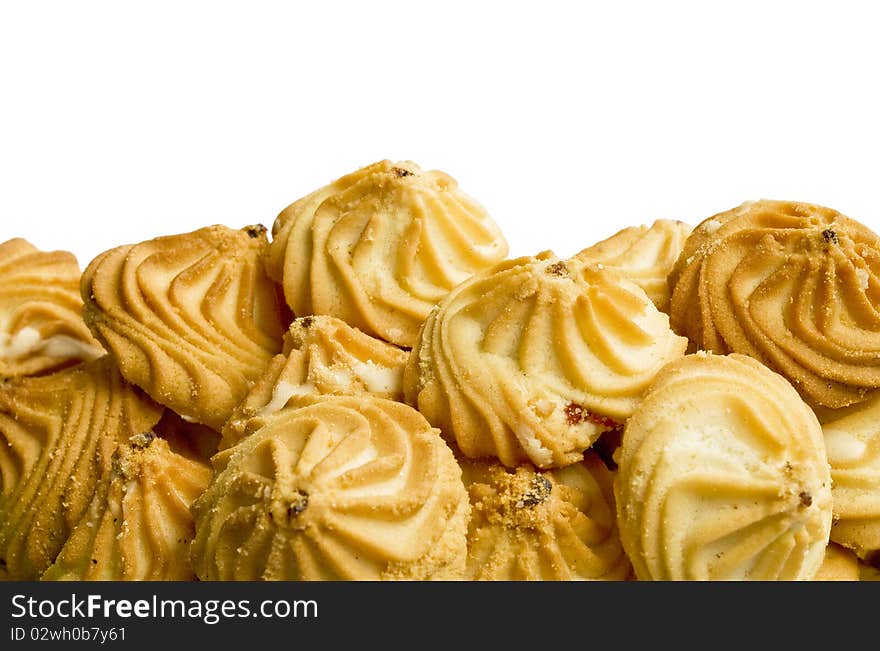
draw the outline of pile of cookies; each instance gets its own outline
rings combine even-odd
[[[235,229],[218,225],[114,248],[93,259],[82,274],[72,253],[41,251],[20,238],[0,246],[0,579],[15,580],[851,580],[875,578],[880,560],[880,237],[832,209],[800,203],[760,200],[708,218],[695,227],[670,219],[625,229],[565,260],[548,251],[513,259],[498,224],[448,174],[381,160],[298,199],[277,216],[270,234],[262,224]]]

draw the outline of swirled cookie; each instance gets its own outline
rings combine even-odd
[[[860,581],[860,565],[857,557],[852,551],[831,542],[826,549],[823,561],[813,578],[814,581]]]
[[[402,403],[365,395],[313,397],[296,409],[288,409],[250,421],[257,429],[235,446],[214,456],[217,474],[206,492],[195,503],[196,535],[191,558],[201,580],[412,580],[461,578],[466,556],[466,529],[470,508],[459,467],[448,445],[417,411]]]
[[[867,401],[841,410],[821,410],[817,413],[822,423],[828,459],[831,467],[834,522],[831,532],[831,539],[856,551],[860,558],[873,562],[880,551],[880,393]]]
[[[85,301],[84,318],[95,335],[115,357],[126,380],[143,388],[153,399],[189,419],[220,429],[254,382],[264,372],[274,354],[280,352],[283,328],[277,288],[264,273],[262,259],[267,246],[265,228],[257,225],[236,231],[223,226],[211,226],[191,233],[162,237],[137,244],[118,247],[99,255],[84,272],[81,290]]]
[[[11,579],[35,580],[52,564],[73,530],[87,512],[99,482],[109,467],[118,442],[151,430],[164,411],[140,391],[125,383],[108,356],[98,360],[44,376],[14,379],[0,386],[0,566],[0,573]]]
[[[509,467],[527,461],[543,469],[574,464],[604,431],[619,428],[636,406],[658,370],[667,362],[682,355],[688,342],[669,329],[669,318],[654,306],[640,287],[612,270],[560,260],[550,253],[510,260],[457,286],[428,317],[409,359],[404,376],[405,397],[470,458],[495,457]]]
[[[863,225],[829,208],[803,203],[765,200],[746,204],[703,221],[694,231],[668,279],[672,293],[670,308],[671,324],[676,331],[689,337],[697,348],[719,353],[736,352],[752,356],[789,379],[810,405],[838,408],[862,401],[869,390],[880,387],[880,238]]]
[[[184,455],[152,432],[142,432],[118,444],[83,516],[74,528],[56,560],[42,576],[42,580],[149,580],[182,581],[196,578],[189,560],[189,547],[194,535],[194,522],[189,506],[206,488],[212,476],[211,466],[201,460]]]
[[[358,170],[302,198],[281,212],[274,224],[268,267],[270,274],[283,285],[285,298],[295,315],[325,314],[335,316],[368,334],[401,346],[412,346],[420,326],[433,306],[457,284],[507,257],[508,246],[499,229],[480,204],[459,190],[456,181],[440,171],[423,171],[411,162],[394,163],[385,160]]]
[[[74,255],[65,251],[42,252],[23,239],[17,238],[0,244],[0,378],[43,374],[83,361],[90,361],[105,354],[100,344],[94,340],[82,319],[82,302],[79,291],[80,271]]]
[[[583,262],[601,263],[619,271],[642,287],[658,309],[667,313],[669,304],[669,293],[667,277],[675,264],[693,227],[681,221],[661,219],[656,221],[649,227],[644,225],[625,228],[608,238],[576,254],[574,258]]]
[[[813,413],[785,379],[749,357],[736,354],[726,356],[698,353],[669,364],[659,375],[645,399],[626,424],[615,483],[616,504],[622,541],[639,580],[810,580],[821,566],[828,543],[832,516],[831,479],[820,426]]]
[[[356,395],[367,393],[394,400],[403,401],[402,376],[408,355],[404,350],[363,333],[332,316],[306,316],[294,320],[285,338],[285,346],[282,354],[273,359],[265,374],[256,382],[244,400],[235,410],[223,430],[222,448],[229,447],[242,438],[247,422],[253,417],[275,412],[285,407],[291,399],[314,394]]]
[[[538,471],[527,465],[510,470],[499,464],[461,459],[462,475],[469,492],[472,508],[468,534],[468,560],[465,578],[471,580],[623,580],[631,575],[631,566],[623,550],[617,531],[612,487],[613,475],[596,455],[587,451],[583,461],[556,470]]]

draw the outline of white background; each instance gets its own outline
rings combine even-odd
[[[217,223],[238,227],[261,221],[269,227],[279,211],[303,194],[361,166],[383,158],[406,159],[457,177],[462,189],[483,203],[505,232],[514,255],[550,248],[566,256],[626,226],[664,217],[696,222],[752,198],[805,200],[833,207],[880,231],[880,192],[878,188],[880,40],[870,3],[746,2],[396,2],[0,2],[0,241],[22,235],[41,248],[73,250],[83,266],[96,254],[113,246]]]

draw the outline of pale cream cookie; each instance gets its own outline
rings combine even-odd
[[[749,357],[736,354],[726,356],[700,353],[675,361],[662,370],[644,401],[625,425],[615,486],[616,505],[622,541],[639,580],[812,580],[824,560],[832,522],[831,477],[820,426],[815,415],[785,379]]]

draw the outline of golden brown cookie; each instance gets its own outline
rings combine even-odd
[[[821,410],[817,412],[822,423],[827,454],[831,468],[834,521],[831,532],[831,539],[854,550],[862,559],[870,561],[880,560],[880,466],[880,394],[875,394],[865,402],[839,410]]]
[[[619,470],[614,485],[621,538],[639,580],[811,580],[822,564],[829,539],[832,515],[831,479],[819,422],[785,379],[749,357],[736,354],[726,356],[698,353],[669,364],[658,376],[648,395],[627,423],[619,456]]]
[[[472,508],[468,534],[468,560],[465,578],[469,580],[626,580],[632,571],[618,536],[613,498],[613,475],[596,455],[588,451],[582,461],[557,470],[539,471],[527,464],[510,470],[500,464],[460,459],[462,475],[470,496]]]
[[[682,355],[688,342],[671,331],[668,317],[655,308],[642,289],[613,270],[560,260],[548,252],[505,262],[463,283],[451,292],[430,315],[411,354],[403,377],[406,401],[415,406],[470,458],[495,457],[511,468],[526,461],[545,469],[575,463],[604,431],[619,428],[635,408],[659,369],[667,362]]]
[[[254,385],[244,400],[235,410],[223,430],[222,448],[229,447],[241,439],[248,420],[256,416],[269,414],[284,408],[291,399],[315,394],[357,395],[366,393],[398,401],[403,399],[402,376],[408,355],[404,350],[363,333],[332,316],[308,316],[295,319],[286,335],[283,353],[275,357],[266,372]]]
[[[220,429],[254,382],[264,372],[274,354],[280,351],[284,324],[277,288],[264,273],[262,257],[268,245],[264,227],[256,226],[235,230],[222,226],[212,226],[185,234],[161,237],[138,244],[122,246],[101,254],[87,267],[82,280],[85,321],[114,356],[125,379],[143,388],[152,398],[188,419]]]
[[[667,277],[675,264],[693,227],[681,221],[661,219],[654,221],[650,227],[644,225],[625,228],[608,238],[583,250],[573,257],[581,262],[600,263],[619,271],[643,288],[659,310],[667,313],[669,304],[669,293]]]
[[[212,476],[212,470],[206,462],[183,454],[152,432],[142,432],[118,444],[89,504],[55,561],[42,576],[42,580],[77,580],[182,581],[195,579],[189,556],[189,548],[194,535],[194,522],[189,506],[206,488]]]
[[[831,542],[826,549],[824,560],[812,580],[817,581],[860,581],[860,565],[857,557],[852,551]]]
[[[99,483],[110,467],[118,442],[151,430],[164,411],[139,390],[125,383],[109,358],[104,358],[45,376],[11,380],[0,386],[0,562],[0,574],[15,580],[36,580],[53,563],[73,530],[89,510]]]
[[[323,314],[335,316],[368,334],[401,346],[412,346],[420,326],[431,309],[457,284],[507,257],[508,248],[505,239],[484,208],[460,190],[455,180],[440,171],[423,171],[412,162],[393,163],[385,159],[349,174],[295,202],[280,213],[275,222],[268,267],[272,277],[283,284],[286,301],[296,316]]]
[[[0,378],[45,374],[82,361],[90,361],[105,354],[100,345],[91,335],[82,318],[82,302],[79,291],[80,271],[74,254],[63,251],[44,252],[39,250],[24,239],[16,238],[0,244]]]
[[[880,238],[865,226],[829,208],[803,203],[764,200],[751,202],[703,221],[692,233],[668,280],[672,291],[670,313],[673,329],[689,337],[695,347],[719,353],[736,352],[754,357],[790,380],[809,405],[839,408],[864,400],[868,391],[880,387]]]
[[[235,446],[215,456],[216,476],[206,492],[195,502],[196,534],[191,557],[200,580],[411,580],[461,578],[466,556],[466,528],[470,509],[459,466],[445,442],[418,412],[401,403],[365,395],[304,398],[302,408],[284,410],[249,422],[254,431]]]

